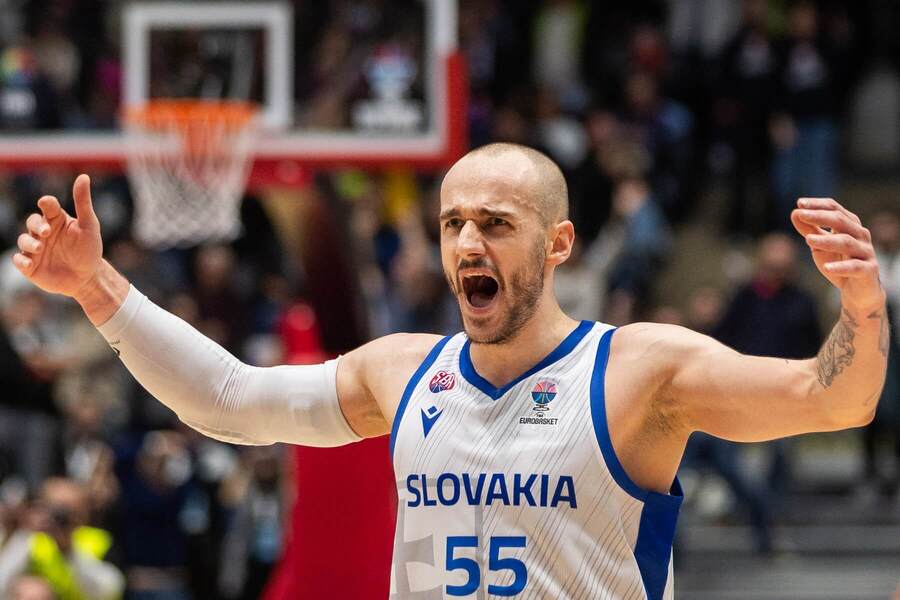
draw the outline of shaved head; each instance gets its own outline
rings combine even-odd
[[[441,245],[442,265],[453,293],[458,299],[465,329],[470,340],[477,344],[501,344],[513,339],[535,316],[542,306],[556,306],[552,285],[554,268],[568,258],[574,238],[574,228],[568,217],[567,187],[562,172],[549,157],[531,148],[513,143],[495,143],[475,149],[456,162],[444,178],[441,188]]]
[[[492,143],[472,150],[458,161],[451,170],[473,166],[487,169],[492,171],[498,168],[507,169],[509,161],[522,162],[526,167],[529,173],[523,173],[522,184],[531,188],[523,194],[528,202],[540,215],[545,226],[557,223],[568,218],[568,191],[566,181],[559,167],[545,154],[527,146],[513,143]]]

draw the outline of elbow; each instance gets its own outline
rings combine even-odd
[[[849,427],[863,427],[867,426],[873,422],[876,415],[878,402],[880,395],[880,391],[868,397],[856,416],[856,421]]]
[[[856,412],[853,422],[847,428],[862,427],[868,426],[874,421],[876,414],[879,400],[882,394],[882,387],[880,387],[872,393],[866,396],[861,405]]]
[[[818,379],[809,378],[798,388],[808,405],[809,409],[815,411],[819,416],[819,426],[821,431],[835,431],[868,426],[875,418],[878,402],[881,395],[881,384],[874,390],[870,387],[868,391],[848,389],[848,385],[837,388],[824,389]]]
[[[873,422],[876,414],[876,408],[873,406],[870,410],[866,411],[856,426],[859,427],[863,427],[867,426]]]
[[[844,429],[859,428],[867,426],[874,420],[876,412],[874,408],[862,411],[855,415],[845,424]]]
[[[877,408],[877,396],[867,398],[867,401],[858,406],[829,411],[828,424],[827,429],[832,431],[864,427],[872,423],[875,417]]]

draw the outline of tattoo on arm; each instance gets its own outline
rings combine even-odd
[[[822,347],[817,356],[817,371],[819,383],[825,388],[830,387],[835,377],[852,364],[855,353],[853,342],[855,337],[855,331],[859,326],[853,317],[846,310],[842,310],[841,318]]]
[[[878,310],[868,315],[867,319],[876,319],[880,321],[879,326],[880,324],[878,347],[883,356],[887,357],[888,355],[890,334],[889,331],[889,321],[887,317],[886,310]]]

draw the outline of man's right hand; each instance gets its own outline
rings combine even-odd
[[[13,263],[23,275],[44,291],[77,297],[93,284],[102,263],[102,242],[100,232],[100,225],[92,206],[89,176],[82,174],[74,182],[73,191],[76,219],[69,215],[61,207],[56,197],[42,196],[37,203],[41,213],[30,214],[26,222],[27,232],[18,237],[19,252],[13,256]]]

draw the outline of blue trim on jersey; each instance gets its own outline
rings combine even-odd
[[[390,437],[390,454],[393,460],[394,448],[399,428],[400,423],[410,398],[416,386],[426,372],[436,360],[444,347],[453,336],[446,336],[439,341],[432,349],[409,380],[405,388],[393,420]]]
[[[670,561],[679,510],[683,500],[683,494],[680,483],[676,477],[673,483],[671,495],[654,492],[648,492],[644,503],[634,553],[644,585],[648,600],[662,600],[668,580]]]
[[[533,367],[502,387],[496,387],[477,373],[472,362],[470,354],[470,339],[465,341],[460,354],[460,371],[463,377],[472,385],[494,400],[498,399],[518,383],[559,360],[571,352],[593,327],[595,322],[585,320],[580,323],[560,344],[543,359]]]
[[[646,499],[648,492],[635,484],[627,474],[619,461],[612,444],[608,428],[605,401],[605,374],[608,361],[612,337],[616,329],[611,329],[604,333],[599,342],[590,387],[590,402],[591,416],[596,437],[605,463],[613,478],[619,486],[633,497],[641,501]]]
[[[684,496],[678,478],[674,479],[670,494],[663,494],[643,489],[628,476],[615,453],[609,433],[605,402],[605,378],[614,328],[604,333],[599,342],[590,387],[590,410],[595,434],[606,466],[616,483],[631,496],[644,503],[634,553],[649,600],[661,600],[668,580],[668,570],[678,513]]]

